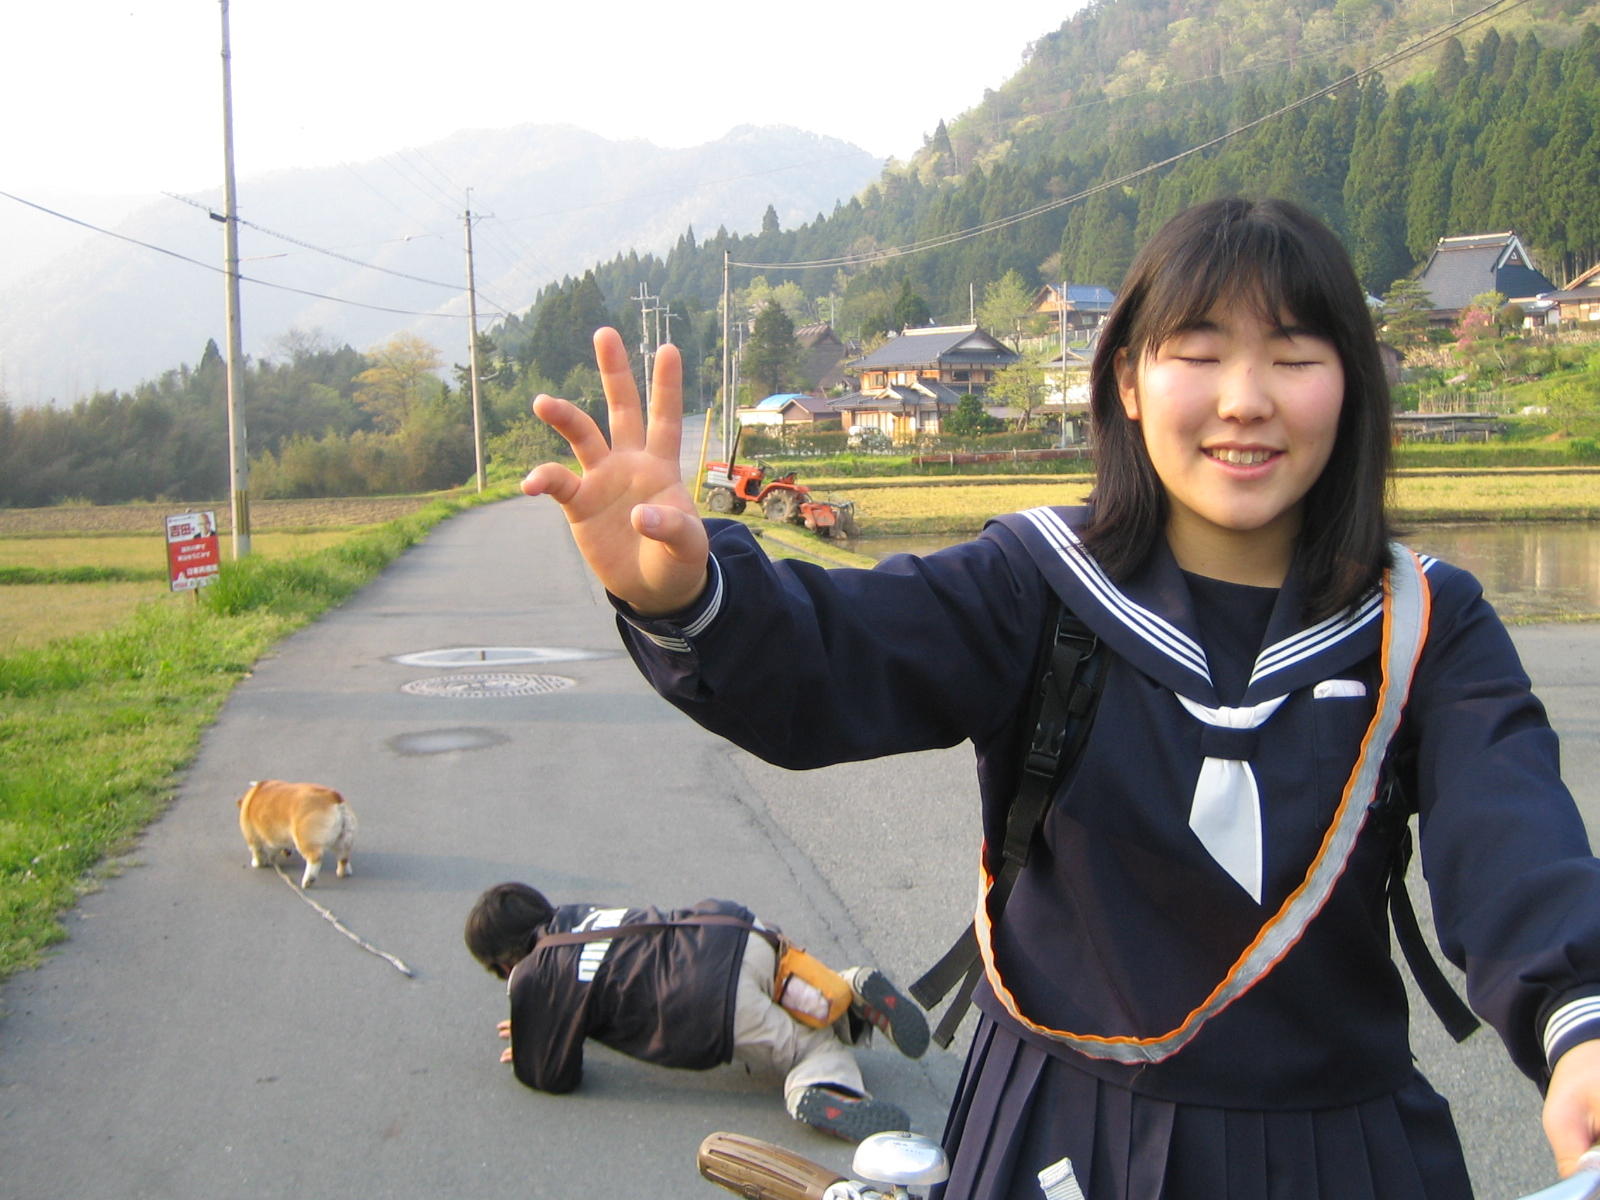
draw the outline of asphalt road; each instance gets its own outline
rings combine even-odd
[[[728,1066],[708,1073],[667,1072],[591,1047],[582,1089],[563,1098],[529,1092],[497,1060],[504,991],[465,954],[460,925],[476,893],[497,880],[527,879],[559,899],[679,905],[712,895],[741,899],[835,964],[870,961],[905,982],[939,953],[971,908],[976,832],[970,753],[963,749],[796,774],[769,767],[701,731],[651,694],[619,649],[610,609],[578,561],[555,505],[515,499],[451,519],[354,599],[281,644],[234,693],[167,811],[113,875],[68,917],[70,937],[45,964],[0,986],[0,1196],[19,1200],[254,1197],[711,1197],[693,1166],[694,1147],[708,1131],[730,1128],[776,1140],[843,1168],[849,1149],[787,1119],[775,1083]],[[1456,1105],[1481,1198],[1511,1197],[1551,1181],[1532,1087],[1511,1071],[1489,1033],[1454,1048],[1423,1009],[1416,1018],[1422,1066]],[[344,936],[269,870],[249,871],[233,803],[251,779],[311,779],[342,789],[361,820],[350,880],[325,874],[311,895],[357,935],[412,967],[411,979]],[[1568,771],[1593,830],[1600,829],[1596,680],[1600,627],[1520,629],[1516,636],[1563,736]],[[916,1128],[936,1135],[959,1069],[959,1055],[935,1051],[915,1064],[880,1045],[862,1055],[869,1086],[907,1107]],[[473,647],[539,648],[543,661],[411,665],[400,656]],[[462,675],[538,677],[545,691],[517,695],[504,678],[462,695]]]

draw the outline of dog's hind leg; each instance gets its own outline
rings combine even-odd
[[[336,876],[345,877],[354,874],[350,861],[357,825],[354,814],[347,805],[341,805],[339,810],[341,826],[332,848],[336,856]]]

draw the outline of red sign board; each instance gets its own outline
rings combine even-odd
[[[213,582],[220,567],[218,539],[214,511],[166,516],[166,533],[170,586],[173,591],[191,590]]]

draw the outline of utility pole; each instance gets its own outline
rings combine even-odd
[[[485,488],[485,475],[479,382],[478,341],[478,330],[472,233],[471,189],[469,188],[464,216],[466,264],[469,312],[469,371],[477,492],[482,493]]]
[[[1059,324],[1061,355],[1060,387],[1061,401],[1060,427],[1058,443],[1060,448],[1064,448],[1068,445],[1067,400],[1067,381],[1068,377],[1067,364],[1068,343],[1067,324],[1067,284],[1063,280],[1059,297]]]
[[[726,248],[724,252],[722,302],[722,339],[723,349],[722,372],[723,434],[724,456],[731,467],[733,446],[732,435],[733,420],[732,413],[731,335],[730,253]]]
[[[250,533],[247,443],[242,405],[242,344],[239,295],[239,263],[233,137],[231,77],[231,51],[227,0],[219,0],[221,16],[221,44],[223,99],[224,167],[224,207],[225,261],[227,345],[226,372],[227,417],[229,440],[230,499],[233,557],[236,561],[250,554]]]
[[[647,283],[640,281],[638,295],[632,298],[639,302],[641,309],[641,323],[639,347],[643,372],[643,394],[646,413],[648,413],[652,387],[652,367],[654,352],[650,344],[651,314],[660,311],[652,304],[660,297],[649,295]],[[658,318],[655,323],[655,333],[657,345],[660,339],[660,326]]]

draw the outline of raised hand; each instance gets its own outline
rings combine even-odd
[[[697,598],[706,585],[708,551],[706,535],[690,493],[682,481],[679,460],[682,418],[681,363],[675,346],[662,346],[656,356],[648,428],[622,340],[614,329],[602,328],[594,335],[596,358],[606,397],[611,439],[609,447],[594,420],[573,404],[544,394],[535,399],[533,411],[568,441],[582,470],[580,475],[557,463],[542,463],[520,485],[528,496],[548,495],[561,504],[579,550],[604,587],[644,615],[658,615],[684,608]]]

